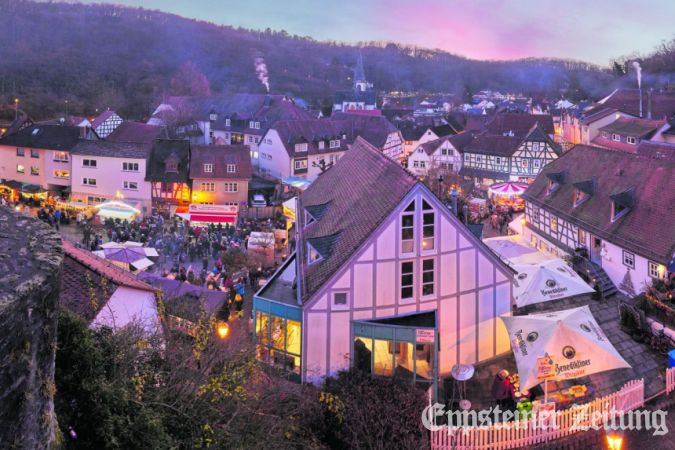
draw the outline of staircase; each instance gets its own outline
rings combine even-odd
[[[593,285],[595,280],[599,285],[603,298],[609,297],[617,293],[617,289],[616,287],[603,269],[598,265],[585,258],[581,258],[580,261],[574,264],[574,270],[580,274],[586,281]]]

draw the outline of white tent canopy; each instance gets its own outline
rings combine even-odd
[[[550,367],[551,379],[559,380],[580,378],[595,373],[616,369],[630,367],[613,346],[597,323],[587,305],[579,308],[541,314],[522,316],[501,316],[508,333],[520,377],[521,390],[531,388],[546,380],[538,376],[542,358],[553,364]]]
[[[513,269],[518,273],[514,279],[513,295],[518,307],[595,292],[592,288],[587,284],[561,259],[554,259],[543,262],[528,264],[512,265]]]
[[[521,235],[509,235],[490,238],[483,240],[485,244],[503,260],[511,266],[521,264],[533,264],[542,263],[554,259],[554,257],[541,252],[524,241]]]

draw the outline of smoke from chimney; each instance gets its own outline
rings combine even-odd
[[[269,86],[269,82],[268,71],[264,59],[261,57],[256,57],[254,60],[256,75],[259,80],[265,87],[268,94],[270,90]]]
[[[641,89],[641,81],[642,77],[641,74],[642,70],[640,65],[639,62],[635,61],[632,64],[636,71],[637,76],[638,88]]]

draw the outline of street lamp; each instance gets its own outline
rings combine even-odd
[[[623,436],[621,430],[610,430],[606,435],[607,444],[609,450],[621,450],[623,442]]]
[[[216,331],[220,339],[225,339],[229,334],[229,326],[227,323],[223,322],[218,322],[216,329]]]
[[[17,98],[14,99],[15,107],[15,122],[18,118],[18,109],[19,99]]]

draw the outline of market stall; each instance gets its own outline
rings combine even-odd
[[[230,205],[217,205],[191,204],[188,208],[187,212],[176,213],[176,215],[190,222],[191,226],[196,227],[204,226],[205,227],[211,224],[227,224],[234,225],[237,223],[238,211],[238,206]]]
[[[129,221],[135,219],[141,212],[139,209],[125,202],[115,200],[105,202],[95,206],[97,211],[97,215],[103,219],[111,218],[112,219],[128,220]]]
[[[521,211],[524,210],[525,204],[521,196],[528,188],[528,183],[509,182],[495,183],[488,188],[494,205],[500,208],[512,208],[517,211]]]

